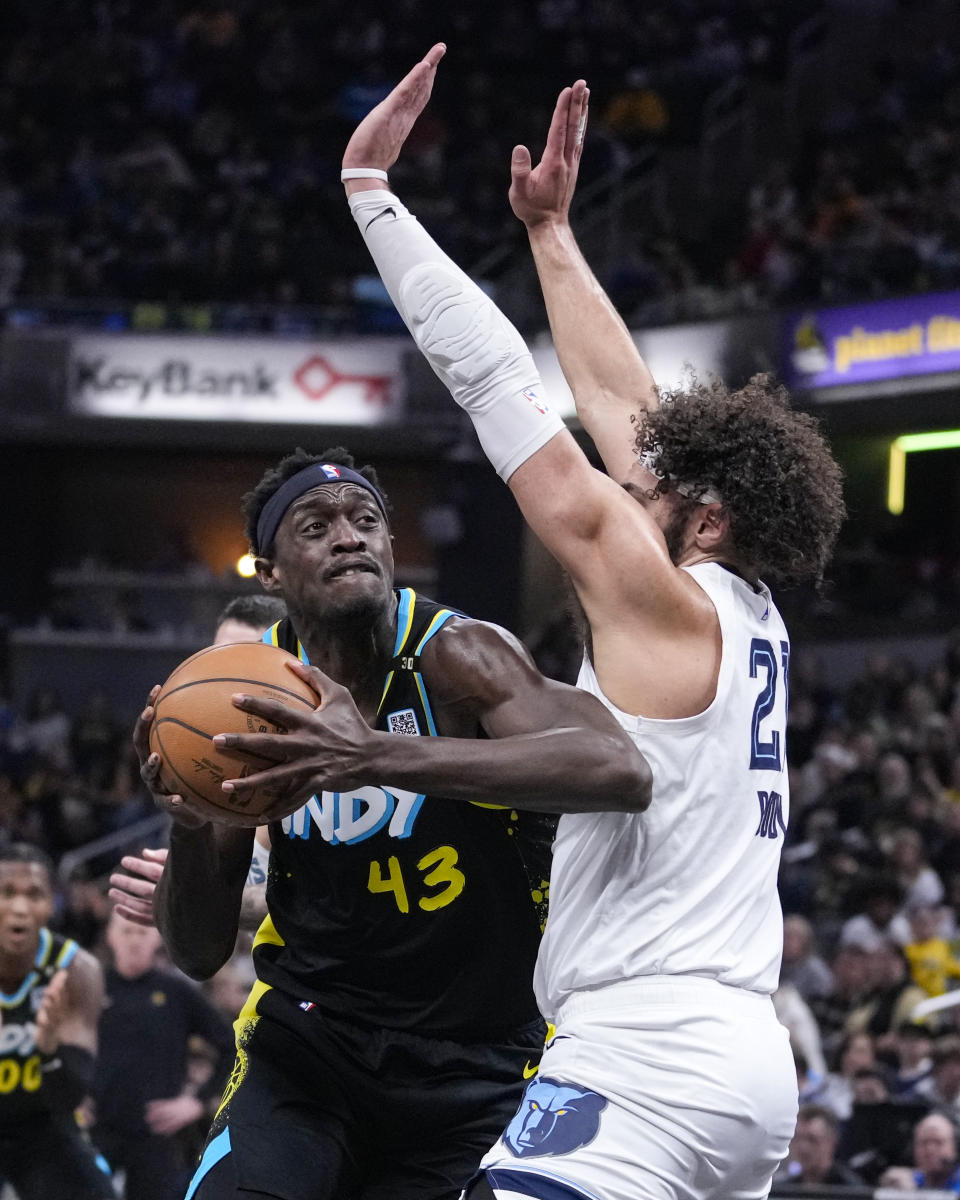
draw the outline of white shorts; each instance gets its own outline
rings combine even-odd
[[[786,1029],[778,1023],[769,997],[695,977],[655,976],[626,982],[568,1000],[559,1014],[555,1036],[548,1043],[537,1075],[527,1087],[519,1111],[482,1163],[488,1182],[500,1200],[515,1196],[555,1200],[760,1200],[768,1194],[772,1175],[788,1151],[797,1116],[796,1074]]]

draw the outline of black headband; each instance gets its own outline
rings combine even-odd
[[[307,492],[319,486],[328,484],[349,483],[362,487],[372,495],[385,518],[387,514],[383,499],[376,487],[361,474],[345,466],[327,463],[313,463],[291,476],[265,503],[257,522],[257,555],[269,555],[278,528],[287,510],[294,501]]]

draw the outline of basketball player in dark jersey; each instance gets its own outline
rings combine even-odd
[[[46,926],[53,912],[52,866],[42,851],[25,843],[0,848],[0,1173],[14,1188],[20,1200],[52,1200],[58,1196],[75,1200],[104,1200],[115,1195],[106,1168],[98,1165],[95,1151],[83,1136],[72,1113],[89,1092],[97,1044],[97,1025],[103,1002],[103,976],[98,962],[74,942],[51,932]]]
[[[272,819],[267,916],[253,949],[258,980],[238,1023],[238,1061],[189,1195],[192,1200],[271,1197],[283,1200],[453,1200],[516,1105],[525,1079],[534,1073],[545,1034],[530,985],[539,940],[553,812],[646,807],[650,784],[646,762],[597,701],[538,674],[524,648],[504,631],[393,587],[393,561],[386,503],[370,468],[357,471],[341,449],[318,457],[299,451],[282,461],[245,500],[247,530],[264,588],[285,600],[289,616],[265,637],[297,653],[323,704],[300,720],[283,708],[284,736],[248,735],[227,742],[275,762],[267,774],[283,784],[288,800]],[[188,812],[180,797],[157,796],[174,817],[169,854],[154,900],[157,919],[175,963],[195,977],[211,976],[232,951],[253,831],[206,823]],[[134,732],[146,779],[155,789],[157,761],[146,744],[153,709],[147,706]],[[264,716],[273,706],[244,699],[237,706]]]

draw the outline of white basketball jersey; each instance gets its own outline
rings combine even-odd
[[[772,993],[777,987],[782,947],[782,917],[777,890],[778,865],[789,812],[785,737],[789,643],[785,626],[765,586],[759,591],[716,562],[686,568],[711,599],[720,619],[722,650],[716,694],[708,708],[697,716],[672,720],[647,719],[623,713],[604,697],[591,664],[585,657],[577,685],[599,697],[651,763],[653,799],[646,813],[568,814],[559,819],[551,876],[549,916],[535,974],[535,990],[542,1013],[552,1020],[570,995],[637,977],[663,974],[701,976],[761,993]]]

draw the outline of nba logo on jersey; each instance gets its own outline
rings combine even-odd
[[[331,464],[321,464],[320,468],[328,479],[337,479],[341,478],[341,472],[337,467]]]
[[[387,719],[388,730],[392,733],[411,736],[418,736],[420,732],[415,711],[411,707],[388,714]]]

